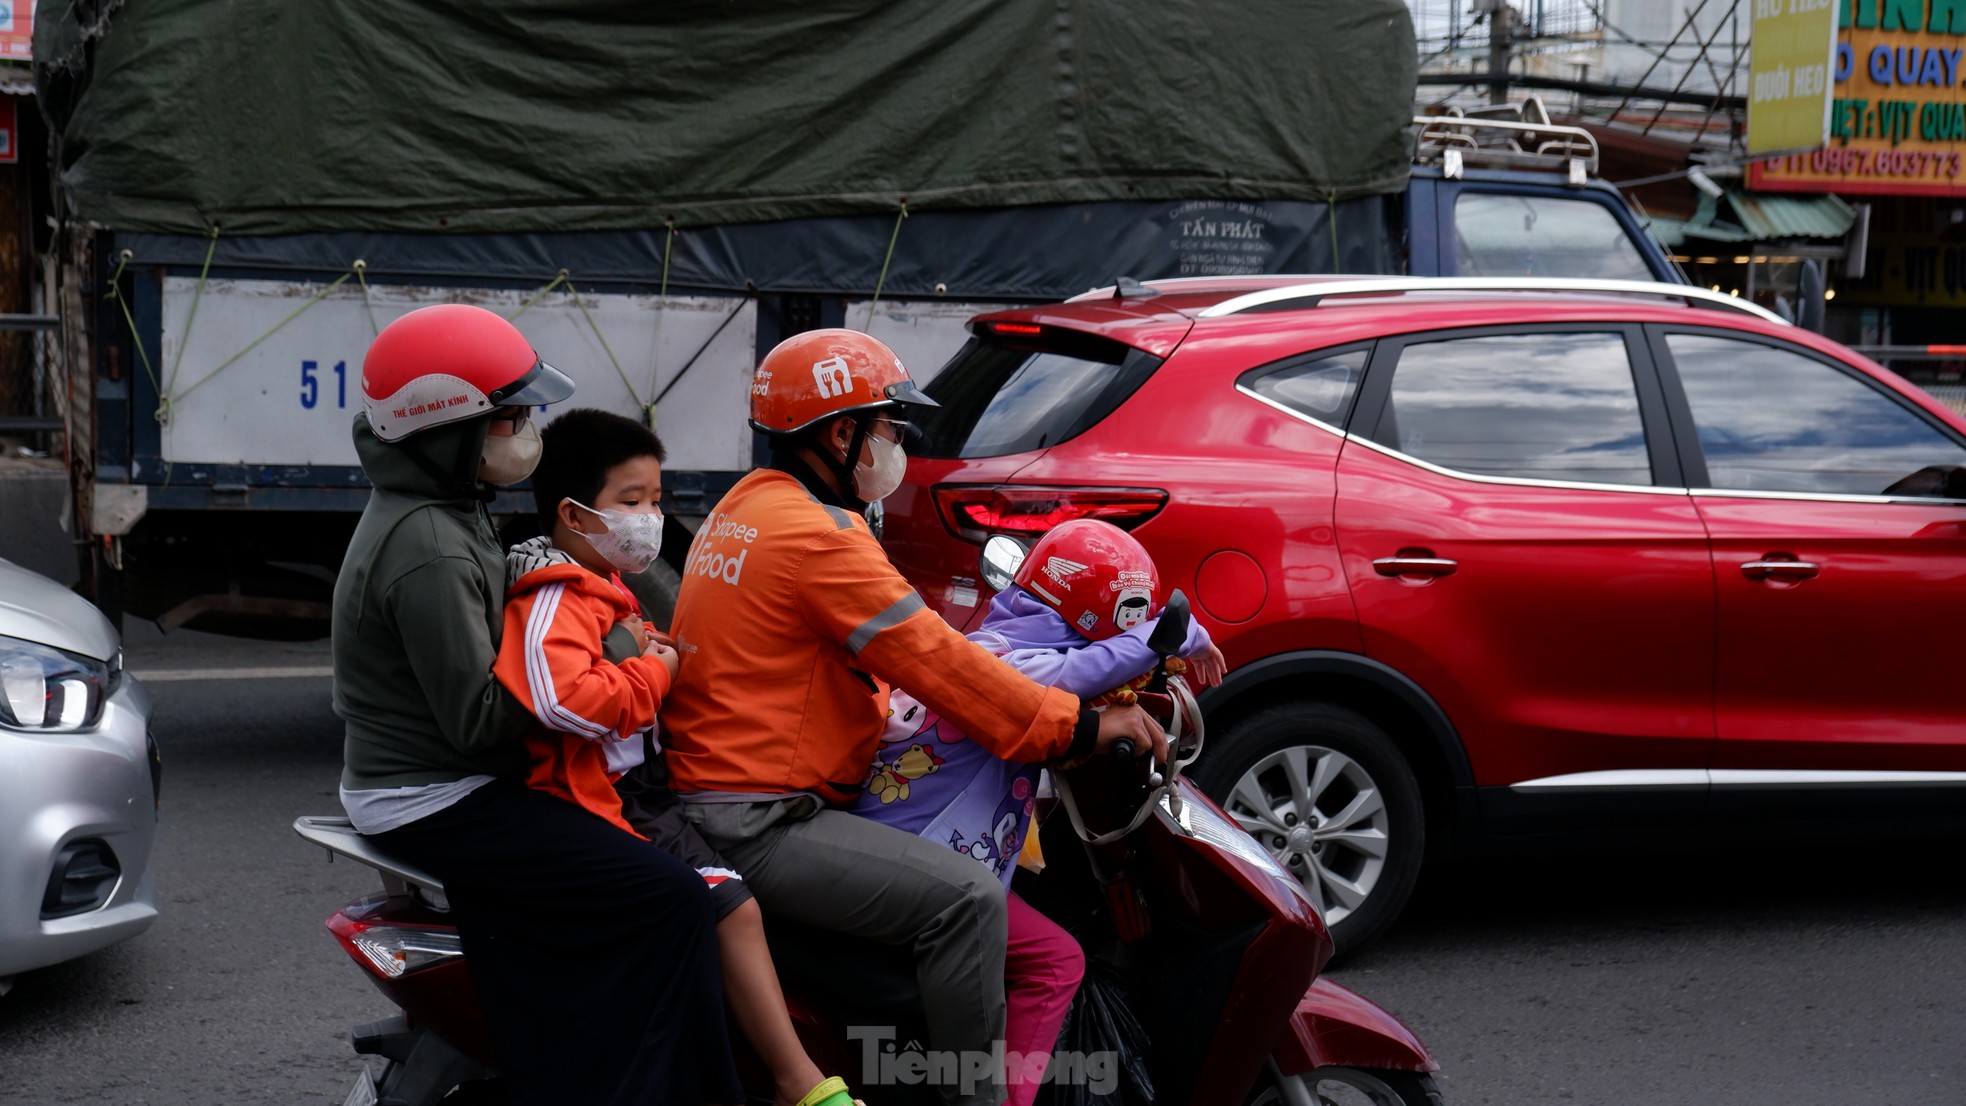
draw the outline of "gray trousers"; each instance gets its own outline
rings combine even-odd
[[[984,866],[944,846],[847,812],[823,808],[816,796],[796,795],[765,802],[685,803],[685,812],[704,837],[737,868],[764,911],[824,930],[853,934],[914,949],[931,1049],[961,1055],[956,1070],[968,1069],[972,1078],[941,1085],[943,1100],[951,1106],[1001,1106],[1005,1099],[999,1062],[984,1063],[1005,1036],[1004,964],[1007,935],[1007,900],[998,878]]]

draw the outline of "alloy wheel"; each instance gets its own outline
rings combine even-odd
[[[1372,893],[1385,870],[1391,818],[1377,783],[1358,761],[1338,751],[1315,745],[1290,745],[1261,758],[1238,779],[1226,798],[1225,810],[1303,884],[1320,907],[1327,925],[1335,925],[1361,906]]]

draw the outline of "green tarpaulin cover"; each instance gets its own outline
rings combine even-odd
[[[1164,0],[1144,4],[1090,0],[801,0],[333,0],[40,0],[35,14],[37,86],[55,134],[58,179],[71,214],[115,228],[182,233],[269,234],[324,230],[516,232],[694,226],[895,210],[904,197],[910,210],[1137,199],[1341,199],[1403,187],[1416,58],[1410,19],[1401,0]]]

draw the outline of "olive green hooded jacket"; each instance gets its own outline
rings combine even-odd
[[[381,442],[358,414],[353,433],[361,465],[374,487],[337,577],[333,609],[334,710],[346,722],[342,787],[352,790],[422,786],[481,774],[523,776],[526,762],[522,737],[532,720],[526,709],[500,686],[492,672],[501,634],[507,560],[485,506],[486,491],[476,474],[490,419],[478,418],[425,430],[395,444]]]

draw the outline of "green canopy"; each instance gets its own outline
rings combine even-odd
[[[727,0],[143,0],[40,0],[36,12],[37,87],[55,135],[58,180],[71,214],[119,229],[176,233],[273,234],[326,230],[523,232],[693,226],[888,211],[1151,199],[1320,200],[1396,191],[1405,183],[1416,48],[1402,0],[1158,0],[1150,4],[1071,0],[809,0],[737,4]]]

